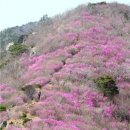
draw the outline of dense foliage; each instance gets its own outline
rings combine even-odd
[[[119,91],[113,78],[109,76],[103,76],[101,77],[100,77],[97,79],[95,81],[97,85],[97,88],[102,92],[104,92],[102,93],[106,96],[112,97],[111,98],[116,95],[119,94]]]
[[[6,111],[6,106],[1,104],[0,105],[0,112],[5,111]]]
[[[20,44],[15,44],[10,46],[8,51],[13,55],[21,55],[19,54],[23,53],[27,51],[27,46]]]

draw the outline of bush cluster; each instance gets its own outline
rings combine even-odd
[[[130,122],[130,116],[129,112],[124,109],[126,108],[121,108],[123,109],[119,108],[114,112],[114,116],[117,120],[122,121],[126,121]]]
[[[0,112],[5,111],[6,111],[6,106],[1,104],[0,105]]]
[[[7,65],[10,61],[11,60],[7,60],[1,63],[0,64],[0,69]]]
[[[99,77],[99,78],[95,80],[96,85],[97,83],[97,88],[105,95],[103,96],[107,96],[111,98],[117,94],[119,94],[119,91],[113,78],[109,76],[103,76]]]
[[[27,51],[27,47],[25,45],[19,44],[14,44],[13,46],[12,44],[9,48],[9,52],[13,55],[21,55],[19,54],[23,53]]]

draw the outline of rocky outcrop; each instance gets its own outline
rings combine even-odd
[[[12,42],[8,43],[8,45],[6,47],[6,51],[8,51],[10,46],[14,45],[14,42]]]
[[[28,101],[35,100],[35,101],[39,101],[40,97],[40,95],[41,91],[40,93],[41,85],[37,84],[32,84],[34,85],[27,85],[23,87],[22,88],[22,89],[26,95],[28,99]]]

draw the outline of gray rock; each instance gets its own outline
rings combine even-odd
[[[41,91],[40,93],[41,89],[41,85],[37,84],[32,84],[34,85],[27,85],[22,88],[22,89],[26,95],[29,101],[30,100],[34,100],[38,101],[40,99],[40,95]]]

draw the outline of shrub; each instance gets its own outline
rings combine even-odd
[[[19,54],[23,53],[27,51],[27,47],[25,45],[19,44],[15,44],[10,46],[8,51],[13,55],[21,55]]]
[[[98,5],[104,5],[108,4],[104,1],[97,3],[90,3],[89,1],[88,6],[89,7],[90,7]]]
[[[104,5],[108,4],[104,1],[97,3],[99,5]]]
[[[0,112],[5,111],[6,111],[6,106],[1,104],[0,105]]]
[[[117,120],[122,121],[126,121],[130,122],[130,114],[127,112],[128,111],[123,108],[122,109],[120,108],[116,110],[114,114],[114,116]]]
[[[97,4],[89,2],[88,4],[88,8],[91,8]]]
[[[0,64],[0,69],[7,65],[9,62],[9,60],[7,60],[1,63]]]
[[[124,18],[127,20],[129,20],[128,12],[125,12],[124,14]]]
[[[111,98],[117,94],[119,94],[119,91],[113,78],[109,76],[103,76],[99,77],[99,78],[95,80],[96,85],[97,83],[97,87],[102,93],[103,91],[104,96],[107,96]]]

